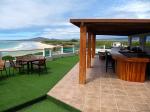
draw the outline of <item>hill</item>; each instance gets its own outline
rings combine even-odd
[[[29,39],[27,40],[31,41],[46,41],[50,40],[50,39],[43,37],[38,37]]]

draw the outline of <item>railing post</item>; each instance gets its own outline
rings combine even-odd
[[[105,51],[105,44],[103,47]]]
[[[75,52],[75,46],[73,44],[72,48],[74,54]]]
[[[49,57],[52,57],[52,51],[53,50],[49,49]]]
[[[61,46],[61,54],[63,54],[63,46]]]
[[[43,50],[43,55],[45,58],[45,47]]]

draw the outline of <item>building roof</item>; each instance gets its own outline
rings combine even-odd
[[[85,25],[87,27],[87,31],[90,32],[94,33],[96,35],[111,35],[126,36],[140,34],[146,33],[150,33],[150,19],[70,19],[70,22],[75,25],[79,27],[80,27],[81,24]]]

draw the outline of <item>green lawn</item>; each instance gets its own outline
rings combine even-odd
[[[42,101],[30,106],[19,111],[17,112],[80,112],[80,111],[73,108],[63,103],[61,103],[57,101],[52,101],[53,99],[48,97],[48,98]]]
[[[18,112],[57,112],[55,111],[60,112],[68,112],[70,111],[66,109],[61,107],[58,105],[57,105],[49,100],[50,99],[45,99],[47,100],[42,101],[31,106],[20,111]]]
[[[41,76],[40,76],[36,73],[28,75],[27,74],[19,75],[19,74],[12,77],[9,77],[5,79],[1,79],[0,82],[0,111],[4,110],[9,108],[26,102],[39,97],[46,94],[66,73],[78,62],[78,56],[70,56],[72,57],[68,57],[56,59],[52,61],[48,61],[47,64],[48,70],[48,74],[41,74]],[[44,100],[46,101],[40,103],[38,104],[48,103],[48,100]],[[58,110],[62,108],[63,107],[59,108],[58,109]],[[48,104],[49,105],[53,103]],[[45,107],[40,107],[43,108]]]

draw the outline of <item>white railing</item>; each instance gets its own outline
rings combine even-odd
[[[6,50],[0,51],[0,58],[4,57],[2,56],[10,55],[15,57],[18,56],[29,54],[42,55],[46,57],[51,57],[65,54],[74,53],[72,54],[79,52],[79,50],[75,50],[75,46],[70,47],[71,51],[72,52],[66,53],[68,52],[64,52],[64,48],[65,49],[62,45],[59,50],[55,50],[55,51],[51,48],[39,49],[25,50],[10,50],[12,51]],[[101,52],[105,52],[107,50],[107,51],[111,51],[111,49],[107,49],[106,48],[104,44],[103,48],[98,48],[94,49],[96,50],[96,53]]]
[[[74,46],[71,46],[70,49],[73,49],[71,50],[73,51],[68,53],[64,52],[64,47],[62,46],[61,45],[60,49],[55,50],[55,51],[51,48],[38,49],[26,50],[1,50],[0,53],[0,60],[3,56],[10,55],[16,57],[16,56],[20,56],[28,54],[42,55],[46,57],[50,57],[58,55],[63,54],[75,53],[75,49]]]

